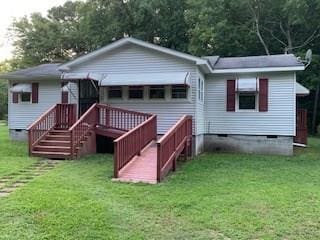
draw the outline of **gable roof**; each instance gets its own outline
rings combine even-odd
[[[205,59],[188,54],[184,53],[171,49],[163,47],[143,41],[130,37],[126,37],[107,45],[106,46],[85,55],[81,56],[62,65],[59,68],[60,71],[68,71],[72,67],[90,60],[108,52],[122,46],[130,43],[139,46],[149,49],[164,53],[176,57],[194,62],[198,65],[201,65],[206,68],[209,73],[213,70],[208,63],[209,62]]]
[[[37,66],[19,70],[12,72],[0,74],[0,79],[15,80],[39,80],[44,79],[42,80],[49,79],[60,79],[61,73],[58,69],[58,67],[62,64],[60,63],[51,63],[47,64],[42,64]]]
[[[299,59],[292,54],[281,54],[277,55],[252,56],[244,57],[231,57],[219,58],[212,67],[214,68],[214,72],[242,72],[249,71],[247,72],[256,71],[285,71],[304,70],[304,64],[298,60]],[[215,57],[209,57],[209,62],[210,60],[211,64]]]

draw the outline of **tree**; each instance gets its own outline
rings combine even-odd
[[[79,9],[84,5],[80,2],[66,2],[63,6],[55,7],[48,11],[48,16],[45,17],[38,13],[34,13],[29,17],[26,16],[13,22],[11,29],[11,31],[15,37],[13,43],[15,47],[15,57],[20,60],[20,66],[28,66],[46,62],[62,61],[70,58],[74,55],[76,55],[85,51],[85,43],[83,40],[81,32],[79,31],[80,17],[77,13]]]

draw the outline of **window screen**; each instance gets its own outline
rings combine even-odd
[[[144,90],[143,86],[130,86],[129,89],[129,99],[143,99],[144,91]]]
[[[256,94],[239,94],[239,110],[255,110],[256,108]]]
[[[21,102],[30,102],[31,100],[31,93],[21,93]]]
[[[165,87],[163,86],[150,86],[149,93],[150,100],[151,99],[164,99],[165,97]]]
[[[186,99],[187,97],[187,95],[188,87],[184,85],[176,85],[172,86],[172,88],[171,97],[174,99]]]
[[[108,92],[108,98],[113,99],[118,99],[122,98],[122,87],[118,86],[112,86],[114,87],[109,87]]]

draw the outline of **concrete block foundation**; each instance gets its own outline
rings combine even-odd
[[[25,130],[14,129],[10,129],[9,132],[10,139],[16,141],[27,141],[28,137],[28,132]]]
[[[259,154],[282,155],[293,155],[293,137],[289,136],[261,136],[239,135],[217,135],[212,134],[204,136],[204,150],[210,152],[221,151],[230,152],[254,153]]]

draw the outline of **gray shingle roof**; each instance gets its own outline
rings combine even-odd
[[[303,63],[298,60],[293,54],[284,54],[280,55],[272,55],[260,56],[238,57],[231,57],[219,58],[215,65],[214,64],[214,69],[232,69],[251,68],[255,68],[278,67],[288,67],[303,66]]]
[[[12,72],[0,74],[0,79],[15,80],[33,80],[38,79],[36,80],[43,79],[60,79],[61,73],[58,69],[58,67],[62,64],[60,63],[51,63],[47,64],[42,64],[37,66],[19,70]]]
[[[220,57],[218,56],[204,56],[203,58],[207,60],[212,68],[214,68],[215,64],[216,64]]]

